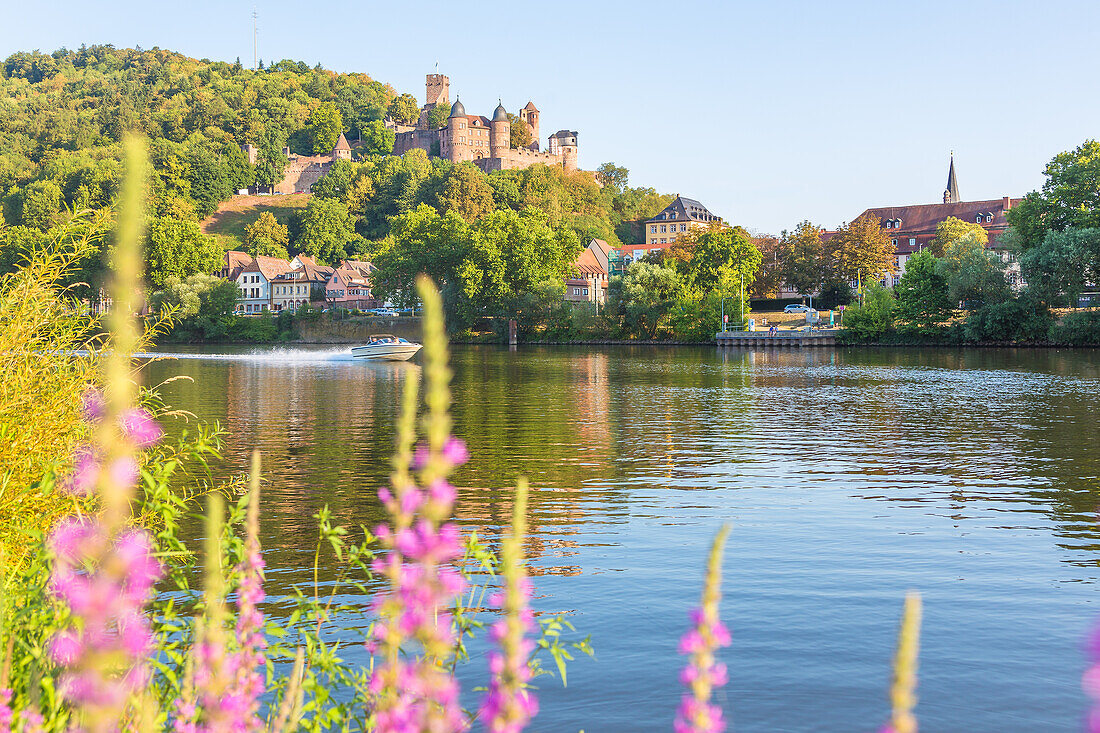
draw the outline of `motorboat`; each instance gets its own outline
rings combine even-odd
[[[352,348],[352,357],[360,359],[367,359],[397,361],[407,361],[421,349],[422,345],[388,334],[379,334],[370,337],[366,344]]]

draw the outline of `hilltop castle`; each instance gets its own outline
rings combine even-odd
[[[426,102],[415,125],[406,125],[387,119],[387,127],[394,130],[396,137],[393,153],[398,156],[411,149],[420,149],[454,162],[471,161],[484,171],[524,168],[537,163],[560,166],[569,172],[577,169],[577,135],[576,131],[560,130],[549,137],[547,151],[541,151],[539,145],[539,111],[531,101],[519,112],[519,123],[528,125],[533,142],[527,148],[511,148],[511,122],[503,105],[499,103],[491,119],[478,115],[468,115],[459,99],[450,105],[448,76],[429,73],[426,78]],[[450,107],[450,113],[444,126],[436,129],[429,122],[430,113],[437,107]]]
[[[283,154],[289,159],[282,179],[272,187],[270,193],[279,194],[310,193],[313,185],[327,174],[330,167],[337,160],[351,160],[351,148],[344,134],[341,132],[333,150],[327,154],[308,156],[302,156],[292,153],[289,147],[283,147]],[[258,158],[258,151],[251,143],[240,146],[247,156],[250,165],[255,166]]]

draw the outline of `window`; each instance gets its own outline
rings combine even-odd
[[[976,223],[980,223],[982,222],[982,218],[981,214],[978,214],[976,217],[975,221]]]
[[[657,226],[655,225],[651,225],[651,233],[657,233]]]
[[[589,294],[589,290],[588,288],[584,288],[584,290],[583,294],[586,296],[590,295]]]
[[[660,241],[661,244],[667,243],[667,242],[666,238],[661,238]]]
[[[897,240],[896,238],[891,240],[893,246],[897,247]]]
[[[892,228],[892,224],[893,224],[892,220],[887,220],[886,223],[886,228]]]
[[[662,233],[666,233],[667,229],[666,230],[666,225],[661,225],[660,228],[660,232]]]
[[[993,218],[992,214],[987,214],[985,218],[986,223],[991,223],[993,219]]]
[[[680,224],[680,231],[682,232],[686,232],[687,230],[687,224]]]
[[[909,246],[916,246],[916,239],[914,238],[909,238]]]
[[[655,244],[657,243],[657,239],[655,238],[651,238],[650,241],[651,244]]]
[[[895,228],[900,228],[902,224],[902,222],[900,219],[896,219],[895,222]]]

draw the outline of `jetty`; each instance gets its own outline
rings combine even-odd
[[[836,343],[836,336],[841,329],[816,329],[814,330],[796,330],[780,331],[773,334],[766,331],[726,331],[715,334],[718,347],[751,348],[786,348],[833,347]]]

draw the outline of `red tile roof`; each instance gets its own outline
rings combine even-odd
[[[949,217],[955,217],[965,222],[978,223],[989,233],[991,243],[1008,228],[1006,212],[1023,199],[1005,197],[1000,199],[950,203],[944,203],[872,208],[865,210],[861,216],[870,215],[878,219],[883,228],[896,242],[897,253],[904,254],[919,250],[934,238],[937,225]]]
[[[290,262],[282,259],[260,255],[254,258],[253,262],[243,269],[242,272],[259,272],[264,275],[265,279],[269,281],[291,270]]]
[[[578,257],[573,266],[574,271],[583,276],[592,276],[606,278],[607,272],[597,259],[590,249],[585,249]]]

